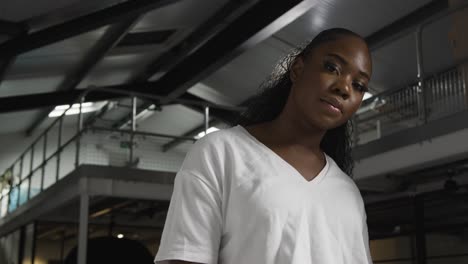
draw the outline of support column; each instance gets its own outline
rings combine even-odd
[[[204,111],[204,119],[205,131],[205,135],[207,135],[209,127],[209,107],[207,106],[205,106]]]
[[[427,92],[425,88],[424,79],[423,55],[422,48],[422,28],[418,27],[415,33],[416,44],[417,66],[418,91],[417,89],[418,97],[418,113],[420,121],[423,125],[427,123]]]
[[[414,246],[415,258],[416,264],[426,264],[427,262],[426,257],[427,259],[426,252],[426,241],[424,221],[424,199],[420,196],[416,196],[414,199],[414,223],[413,221],[414,229]]]
[[[80,193],[80,201],[79,224],[78,245],[77,264],[86,264],[87,249],[88,231],[88,227],[89,205],[89,195],[85,192]]]

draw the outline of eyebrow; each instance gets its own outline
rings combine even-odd
[[[332,57],[338,60],[343,64],[347,66],[348,65],[349,65],[348,61],[341,56],[337,54],[333,53],[329,53],[328,55],[327,53],[327,56]],[[363,76],[369,80],[370,80],[370,76],[366,72],[360,71],[359,70],[359,74]]]

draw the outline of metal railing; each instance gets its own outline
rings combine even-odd
[[[464,68],[459,66],[429,77],[424,80],[424,84],[425,96],[423,97],[418,83],[401,88],[384,92],[365,100],[354,118],[356,129],[357,143],[362,144],[392,133],[413,127],[467,110],[468,110],[468,98]]]
[[[60,116],[53,121],[13,163],[0,177],[0,218],[11,212],[46,189],[81,165],[86,163],[99,164],[87,157],[89,153],[81,150],[86,143],[86,135],[101,133],[105,132],[109,135],[113,133],[122,136],[118,141],[108,141],[112,144],[118,143],[112,154],[119,152],[125,156],[119,165],[135,167],[139,161],[136,157],[137,141],[148,140],[140,146],[151,145],[154,151],[157,151],[157,144],[162,144],[168,142],[156,142],[153,138],[166,139],[177,139],[190,142],[196,142],[195,138],[137,131],[136,126],[136,114],[137,98],[160,101],[163,97],[140,93],[104,88],[90,88],[85,91],[74,104],[69,106]],[[132,104],[131,111],[130,129],[115,129],[103,127],[84,126],[83,104],[87,95],[95,91],[112,93],[124,96],[130,96]],[[185,100],[172,100],[190,105],[205,106],[205,130],[208,129],[209,107],[222,109],[230,111],[241,111],[242,108]],[[79,105],[79,110],[76,119],[76,128],[71,127],[72,132],[63,130],[71,128],[65,126],[65,117],[69,111],[76,110],[71,107]],[[151,170],[153,161],[143,162],[141,167]],[[155,153],[148,154],[150,150],[146,149],[146,153],[149,159]],[[109,160],[102,165],[110,165]],[[145,150],[144,147],[140,147],[139,151]],[[169,155],[166,151],[164,155]],[[111,157],[110,162],[113,162]]]
[[[354,117],[354,145],[363,144],[389,134],[409,128],[421,125],[431,121],[451,115],[468,109],[468,101],[466,84],[467,78],[466,74],[468,65],[468,59],[456,60],[454,67],[432,76],[427,76],[425,70],[423,62],[423,42],[422,34],[424,29],[434,23],[464,10],[468,9],[468,3],[461,3],[424,20],[417,27],[406,30],[390,39],[393,41],[413,33],[415,37],[415,49],[417,64],[417,75],[413,84],[393,90],[386,91],[364,101],[360,109]]]

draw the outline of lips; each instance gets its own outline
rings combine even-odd
[[[343,113],[343,108],[342,103],[338,100],[334,98],[321,98],[320,100],[331,105],[336,108],[342,113]]]

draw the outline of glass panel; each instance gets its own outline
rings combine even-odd
[[[76,143],[77,142],[73,141],[63,149],[60,155],[60,162],[59,167],[60,165],[59,172],[59,178],[63,178],[75,169],[76,146]]]
[[[48,161],[45,167],[44,180],[44,189],[48,188],[48,187],[54,183],[55,183],[56,179],[57,169],[56,171],[57,165],[57,157],[54,156],[54,157],[49,160]]]
[[[0,201],[0,217],[4,217],[6,215],[7,209],[8,198],[7,196],[3,196]]]
[[[9,195],[9,202],[8,211],[11,212],[15,210],[18,206],[18,199],[19,191],[18,193],[19,188],[17,187],[13,187]]]
[[[26,202],[28,198],[27,196],[29,184],[29,180],[25,179],[20,185],[20,205],[21,205]]]
[[[34,146],[33,161],[33,169],[37,168],[38,167],[42,164],[43,160],[44,139],[44,138],[45,137],[41,137],[36,143]]]
[[[31,150],[28,150],[25,154],[23,160],[23,167],[22,178],[26,178],[29,174],[31,170],[30,171],[31,161]]]
[[[41,170],[36,170],[31,178],[30,199],[31,198],[40,193],[41,175]]]
[[[15,185],[19,183],[21,178],[21,161],[19,160],[15,162],[13,166],[13,184],[15,184]]]

